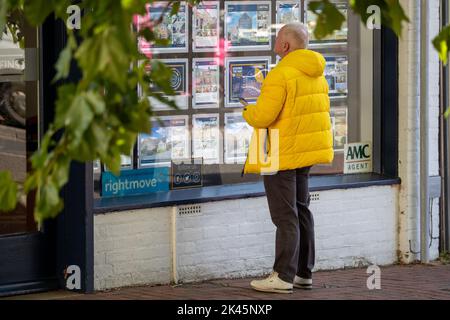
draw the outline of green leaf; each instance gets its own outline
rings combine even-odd
[[[16,206],[17,202],[17,194],[18,188],[17,183],[13,180],[10,171],[1,171],[0,174],[0,211],[5,211],[5,212],[14,210]]]
[[[86,98],[93,112],[97,115],[99,115],[105,112],[106,108],[105,102],[102,96],[96,92],[90,91],[86,93]]]
[[[438,51],[440,60],[446,65],[448,61],[448,49],[450,45],[450,25],[446,25],[440,32],[433,40],[432,42],[436,50]]]
[[[150,42],[155,40],[156,38],[155,34],[151,29],[145,28],[146,29],[141,29],[138,33],[138,37],[142,37],[143,38],[147,41]]]
[[[65,126],[65,122],[66,114],[74,99],[76,88],[75,84],[70,83],[59,86],[57,92],[58,92],[56,104],[56,111],[54,125],[59,129]]]
[[[111,156],[105,159],[105,164],[108,168],[110,170],[117,176],[118,176],[120,172],[121,164],[120,153],[116,147],[115,150],[111,150]]]
[[[49,156],[48,152],[48,148],[50,147],[52,141],[53,131],[52,129],[48,129],[41,140],[40,147],[31,157],[32,168],[35,169],[43,168],[44,167]]]
[[[53,2],[54,10],[51,10],[55,13],[56,17],[60,18],[66,21],[67,17],[68,17],[67,8],[73,4],[77,5],[82,8],[83,6],[83,2],[85,1],[78,1],[76,2],[72,0],[53,0]]]
[[[180,1],[175,1],[177,2],[173,3],[171,10],[171,14],[172,16],[177,14],[180,8]]]
[[[96,35],[89,39],[84,40],[75,54],[76,58],[84,72],[84,80],[89,83],[96,77],[100,77],[114,82],[121,90],[125,90],[125,84],[127,80],[127,75],[130,65],[126,48],[122,42],[119,34],[114,26],[110,26]]]
[[[39,191],[39,195],[36,200],[35,215],[35,219],[40,225],[43,220],[54,217],[62,210],[63,206],[63,202],[59,195],[59,189],[56,183],[52,181],[48,181]]]
[[[9,1],[7,0],[0,0],[0,40],[1,38],[5,28],[6,22],[6,15],[8,11],[9,5]]]
[[[388,4],[389,12],[388,14],[390,19],[386,19],[386,25],[392,29],[396,34],[396,35],[400,37],[402,33],[402,25],[403,21],[408,22],[409,22],[409,18],[406,15],[402,7],[399,2],[399,0],[385,0]],[[383,18],[382,20],[383,23]],[[383,17],[383,13],[382,16]]]
[[[106,128],[104,125],[101,125],[95,122],[93,122],[90,128],[91,141],[95,144],[95,148],[98,154],[102,156],[106,155],[108,150],[110,139],[111,141],[111,133]]]
[[[34,173],[28,176],[24,184],[24,193],[27,194],[32,190],[36,189],[39,183],[39,176],[38,172],[34,172]]]
[[[312,1],[308,3],[308,7],[310,11],[317,15],[316,26],[314,30],[314,35],[316,39],[322,39],[334,33],[336,30],[340,30],[342,26],[346,19],[344,15],[337,9],[335,5],[328,0],[323,0],[319,1]]]
[[[134,112],[131,112],[129,122],[130,122],[128,126],[133,129],[134,132],[148,132],[150,129],[150,122],[148,119],[150,118],[149,109],[150,107],[148,99],[144,99],[139,102],[138,107]]]
[[[53,0],[25,0],[24,4],[24,8],[25,14],[28,20],[31,24],[36,25],[42,24],[46,17],[49,16],[53,9],[53,4],[54,6]]]
[[[447,119],[449,117],[450,113],[450,107],[448,107],[444,114],[444,117]]]
[[[71,155],[75,160],[80,161],[91,161],[99,157],[104,157],[107,155],[112,135],[111,130],[108,130],[102,122],[101,124],[94,121],[86,131],[79,145],[77,145],[75,149],[71,150],[72,154]]]
[[[72,103],[67,111],[65,118],[65,122],[66,128],[70,130],[74,135],[77,139],[81,137],[85,131],[89,126],[94,118],[94,114],[85,96],[83,95],[76,95]]]
[[[72,49],[71,47],[68,43],[66,46],[61,52],[57,61],[55,65],[55,69],[57,70],[57,73],[52,81],[54,83],[59,80],[67,78],[69,74],[70,70],[70,66],[72,59]]]
[[[129,9],[133,8],[136,4],[134,0],[121,0],[121,4],[123,8],[128,10]]]
[[[168,39],[160,39],[158,38],[154,40],[154,44],[158,46],[168,46],[170,44],[170,40]]]
[[[67,182],[69,177],[70,159],[67,155],[63,155],[59,160],[55,165],[55,166],[52,173],[52,177],[55,184],[58,188],[62,188]]]

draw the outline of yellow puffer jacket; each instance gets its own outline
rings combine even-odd
[[[260,95],[255,105],[249,105],[243,109],[243,117],[254,129],[244,170],[245,173],[268,173],[299,168],[325,163],[331,163],[334,157],[332,131],[330,115],[330,103],[328,93],[328,84],[324,76],[325,60],[321,54],[310,50],[303,49],[292,52],[285,56],[274,69],[269,72],[263,83]]]

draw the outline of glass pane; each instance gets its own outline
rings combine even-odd
[[[14,180],[22,184],[26,178],[27,168],[27,159],[35,149],[37,145],[37,126],[38,122],[37,115],[38,106],[37,79],[37,31],[33,28],[21,26],[20,32],[24,37],[22,48],[9,32],[5,33],[0,41],[0,170],[10,170]],[[29,199],[22,198],[15,211],[6,213],[0,212],[0,235],[36,231],[36,225],[33,218],[32,206]]]
[[[176,95],[170,97],[180,108],[176,111],[150,98],[156,116],[148,121],[152,124],[152,132],[139,134],[134,152],[133,170],[167,167],[179,177],[177,163],[192,164],[201,164],[201,169],[186,173],[186,181],[201,173],[202,184],[192,183],[191,188],[261,181],[260,175],[241,175],[253,130],[242,117],[241,97],[254,104],[261,91],[262,84],[269,71],[276,66],[281,59],[273,52],[277,33],[286,23],[303,22],[312,32],[316,16],[308,10],[308,0],[260,0],[256,1],[206,1],[192,8],[182,1],[179,13],[172,17],[165,15],[156,30],[156,37],[169,40],[167,46],[156,45],[139,39],[137,45],[143,56],[164,61],[173,71],[171,83]],[[333,163],[313,166],[312,174],[342,174],[344,170],[344,148],[347,143],[372,142],[373,46],[373,37],[348,10],[348,0],[333,1],[347,20],[341,29],[325,39],[317,40],[311,32],[309,49],[320,52],[326,59],[325,76],[329,84],[330,112],[335,156]],[[138,29],[147,27],[149,18],[159,18],[167,2],[155,2],[147,6],[147,15],[136,19]],[[96,197],[101,194],[102,167],[98,164],[95,175]],[[137,87],[139,95],[143,91]],[[170,189],[176,189],[172,183]]]

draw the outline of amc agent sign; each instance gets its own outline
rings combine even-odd
[[[344,166],[344,174],[361,173],[368,173],[372,172],[372,151],[371,142],[365,143],[359,143],[345,144],[344,153],[345,157]]]

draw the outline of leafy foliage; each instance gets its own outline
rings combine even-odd
[[[13,180],[10,172],[4,172],[0,172],[0,196],[2,209],[5,211],[9,211],[13,210],[16,206],[17,198],[17,184]]]
[[[367,11],[369,7],[375,5],[380,8],[381,22],[384,26],[391,28],[398,36],[401,36],[402,30],[403,22],[410,22],[398,0],[349,0],[350,6],[354,13],[360,15],[362,21],[366,24],[372,13]],[[308,8],[317,15],[316,27],[314,33],[315,37],[318,39],[322,39],[332,34],[337,30],[340,30],[345,19],[344,17],[330,0],[318,0],[314,1],[309,1]]]
[[[70,165],[73,160],[85,162],[99,159],[117,175],[120,169],[120,155],[129,153],[135,142],[138,132],[149,132],[152,110],[148,97],[152,96],[175,107],[174,103],[163,97],[174,93],[170,86],[171,70],[162,63],[155,61],[150,61],[137,50],[138,36],[148,41],[157,40],[151,28],[140,32],[132,25],[134,14],[145,15],[147,0],[84,0],[78,4],[85,14],[81,18],[81,28],[77,33],[77,38],[72,30],[67,30],[68,41],[55,66],[56,72],[53,82],[58,85],[55,118],[53,123],[43,137],[40,148],[31,158],[32,171],[28,175],[23,187],[23,192],[27,194],[36,189],[35,220],[40,223],[45,219],[56,216],[64,206],[59,194],[62,187],[67,183]],[[0,0],[0,31],[8,18],[12,25],[10,13],[19,12],[32,25],[39,26],[52,12],[58,19],[67,19],[66,8],[72,4],[72,0]],[[0,210],[13,210],[17,201],[18,186],[12,179],[10,173],[2,172],[0,176]],[[82,77],[78,83],[70,83],[66,81],[74,62],[81,69]],[[177,13],[180,1],[171,1],[166,9],[173,14]],[[142,98],[138,97],[137,90],[138,85],[141,89]],[[190,4],[195,5],[200,0],[189,0]],[[155,92],[150,88],[156,88],[164,93]],[[162,21],[153,21],[153,27]]]
[[[436,50],[438,51],[440,59],[442,60],[444,64],[447,64],[448,60],[448,52],[450,44],[450,25],[445,27],[440,31],[440,32],[433,40],[433,44]]]
[[[335,5],[328,0],[323,0],[319,1],[312,1],[308,3],[308,9],[317,15],[316,26],[314,31],[314,35],[316,39],[322,39],[329,35],[333,34],[336,30],[340,30],[342,26],[346,19],[346,17],[337,9]]]

